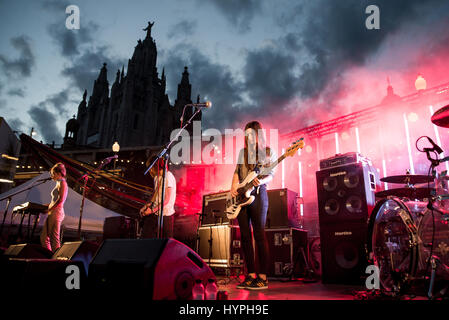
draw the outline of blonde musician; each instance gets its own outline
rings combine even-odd
[[[50,170],[51,178],[57,183],[51,193],[52,200],[48,207],[48,215],[42,229],[40,237],[41,245],[46,248],[54,252],[60,247],[60,230],[62,222],[65,216],[64,211],[64,204],[67,197],[68,189],[66,179],[66,169],[63,163],[56,163]]]

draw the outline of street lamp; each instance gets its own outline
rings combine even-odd
[[[120,149],[120,147],[117,141],[115,141],[112,147],[112,149],[114,153],[118,153]]]
[[[415,87],[417,91],[424,90],[425,90],[427,86],[426,81],[422,76],[420,73],[415,81]]]
[[[120,146],[116,140],[112,146],[112,151],[113,151],[115,155],[119,152],[120,148]],[[117,159],[118,158],[114,159],[114,165],[113,170],[115,176],[115,172]]]

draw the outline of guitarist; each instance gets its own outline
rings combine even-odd
[[[265,226],[268,207],[268,198],[266,186],[273,178],[274,172],[274,168],[270,173],[262,178],[255,178],[252,182],[256,188],[251,193],[256,197],[251,205],[245,206],[237,217],[240,229],[242,246],[247,269],[247,275],[242,283],[236,286],[240,289],[259,290],[268,288],[267,272],[269,262],[268,255],[268,247],[265,235]],[[276,161],[276,156],[272,150],[265,145],[265,140],[261,124],[257,121],[253,121],[246,124],[245,129],[245,147],[240,151],[236,168],[232,179],[231,194],[234,197],[238,195],[237,189],[239,184],[245,179],[249,172],[253,171],[258,165],[265,166],[269,166],[272,162]],[[255,260],[253,244],[251,233],[251,225],[252,225],[259,263],[258,267],[255,264]]]
[[[160,204],[162,193],[163,160],[159,160],[150,170],[150,174],[154,180],[154,193],[150,201],[140,209],[140,214],[143,218],[142,220],[143,224],[142,235],[143,238],[156,238],[157,236],[158,221],[160,212]],[[175,211],[174,208],[176,197],[176,181],[174,175],[167,169],[166,173],[165,184],[163,224],[163,238],[173,238],[174,215]],[[155,157],[152,157],[147,160],[147,166],[154,161]]]

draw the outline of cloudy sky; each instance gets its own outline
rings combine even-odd
[[[0,0],[0,113],[13,129],[29,133],[33,126],[38,134],[35,138],[48,142],[61,143],[66,121],[75,114],[85,88],[91,94],[93,83],[104,61],[108,64],[108,76],[110,84],[114,81],[116,70],[127,65],[138,39],[144,39],[147,21],[155,21],[152,33],[158,48],[158,72],[165,66],[170,102],[174,103],[176,91],[184,66],[189,67],[193,98],[198,94],[213,102],[213,108],[204,112],[204,128],[237,128],[247,120],[256,119],[283,132],[294,130],[377,104],[385,94],[388,77],[399,96],[414,93],[414,82],[418,73],[423,73],[429,88],[449,81],[449,65],[447,61],[449,50],[449,0],[344,0],[340,1],[324,0],[139,0],[122,1],[114,0],[80,1]],[[380,8],[380,30],[369,30],[365,27],[366,7],[373,4]],[[80,10],[80,30],[68,30],[65,25],[67,5],[77,5]]]

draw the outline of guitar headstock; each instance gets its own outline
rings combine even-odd
[[[298,149],[302,149],[305,145],[304,139],[303,137],[294,142],[292,144],[285,152],[285,156],[293,156]]]

